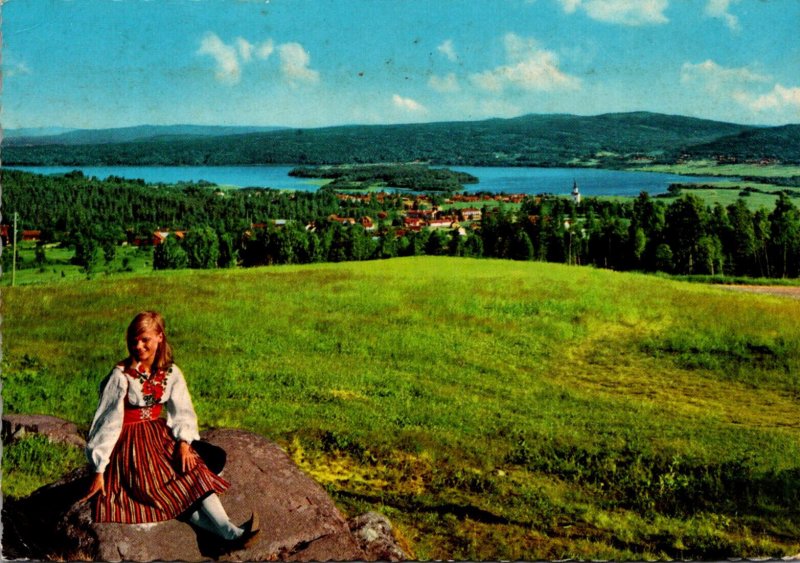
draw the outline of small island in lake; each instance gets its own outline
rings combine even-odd
[[[477,184],[480,179],[468,173],[453,171],[446,168],[430,168],[427,164],[415,163],[406,164],[382,164],[344,165],[309,167],[297,167],[290,171],[288,175],[297,177],[333,179],[326,186],[342,190],[360,190],[382,188],[396,188],[417,191],[433,191],[454,192],[463,190],[464,184]]]

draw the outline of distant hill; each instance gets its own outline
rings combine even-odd
[[[74,131],[74,129],[58,127],[34,127],[30,128],[3,129],[4,144],[8,139],[15,139],[21,137],[38,137],[59,135],[67,132]]]
[[[729,147],[747,146],[745,153],[756,159],[763,158],[758,146],[782,148],[780,161],[800,163],[800,144],[790,141],[799,126],[757,127],[679,116],[640,112],[585,116],[555,114],[466,122],[447,122],[419,124],[342,126],[311,129],[278,129],[254,132],[237,130],[234,134],[227,134],[231,128],[163,128],[149,127],[93,132],[78,131],[59,135],[58,139],[83,139],[84,144],[62,142],[43,146],[43,138],[22,147],[18,140],[6,144],[3,154],[5,163],[20,165],[188,165],[325,164],[426,161],[432,164],[490,166],[584,166],[625,167],[635,159],[647,158],[656,162],[671,163],[686,154],[704,154]]]
[[[694,157],[712,158],[718,156],[725,156],[734,158],[740,161],[750,161],[760,159],[769,159],[784,162],[798,162],[798,152],[800,152],[800,125],[795,124],[766,128],[750,129],[705,143],[693,146],[688,149],[687,153]]]
[[[103,129],[53,130],[19,129],[8,132],[3,142],[6,146],[33,145],[64,145],[103,144],[158,140],[171,140],[198,137],[206,137],[276,131],[282,127],[236,126],[171,125],[165,126],[142,125],[130,127]]]

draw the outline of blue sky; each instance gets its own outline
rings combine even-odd
[[[2,7],[3,55],[2,123],[4,128],[37,127],[101,128],[151,124],[279,125],[297,127],[483,119],[537,113],[593,114],[640,110],[693,116],[740,123],[773,125],[800,122],[800,0],[68,0],[5,0]]]

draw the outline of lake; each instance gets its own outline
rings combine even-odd
[[[479,184],[466,185],[466,192],[482,191],[531,194],[544,193],[567,195],[572,191],[573,182],[577,182],[583,196],[635,196],[644,190],[654,195],[664,193],[672,182],[708,182],[721,181],[718,177],[685,176],[674,174],[582,168],[481,167],[458,167],[450,169],[469,173],[481,179]],[[233,166],[199,167],[157,166],[150,167],[132,166],[115,166],[111,167],[11,167],[16,169],[43,174],[59,174],[78,169],[86,175],[103,179],[112,175],[132,179],[142,179],[148,183],[172,183],[205,180],[219,185],[241,187],[265,187],[303,191],[313,191],[319,188],[319,183],[309,179],[292,177],[287,174],[294,166]]]

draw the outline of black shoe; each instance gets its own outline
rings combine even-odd
[[[228,541],[227,545],[230,551],[250,548],[255,542],[260,531],[258,514],[253,512],[250,519],[241,526],[244,531],[242,535],[237,538]]]

